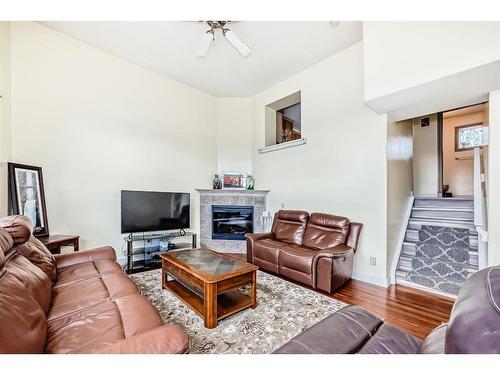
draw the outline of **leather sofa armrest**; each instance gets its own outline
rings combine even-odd
[[[165,325],[144,333],[136,335],[120,341],[97,352],[94,354],[181,354],[189,352],[189,340],[179,326],[175,325]]]
[[[351,247],[343,244],[337,246],[317,251],[317,252],[314,259],[318,259],[322,257],[332,258],[350,255],[355,250]]]
[[[116,260],[116,255],[115,251],[112,247],[106,246],[108,247],[103,247],[86,250],[72,253],[68,254],[60,254],[54,255],[56,260],[57,268],[61,268],[98,259],[107,259]]]
[[[253,252],[255,242],[260,240],[267,239],[272,239],[274,236],[272,232],[267,232],[265,233],[247,233],[245,234],[247,246],[247,260],[248,262],[253,264],[254,263]]]
[[[267,232],[265,233],[246,233],[245,236],[248,239],[253,242],[264,239],[273,238],[273,233],[271,232]]]
[[[313,288],[317,288],[317,277],[318,279],[317,271],[318,263],[320,259],[325,258],[330,259],[341,258],[345,261],[346,257],[354,255],[354,250],[352,247],[342,244],[333,247],[317,251],[313,259],[312,269],[313,271]]]
[[[356,252],[358,246],[359,238],[363,225],[363,224],[355,222],[351,222],[350,227],[350,231],[347,240],[347,245],[353,248],[354,252]]]

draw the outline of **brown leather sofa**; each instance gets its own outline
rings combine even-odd
[[[271,233],[246,234],[247,248],[247,261],[254,264],[267,271],[282,275],[288,278],[320,290],[330,293],[341,287],[351,278],[353,266],[353,259],[356,251],[362,224],[353,222],[344,217],[319,213],[309,213],[302,211],[280,210],[275,214]]]
[[[466,281],[455,302],[448,323],[441,325],[432,331],[423,341],[386,323],[362,308],[354,305],[345,307],[304,331],[274,352],[280,354],[347,354],[351,353],[374,354],[500,354],[500,265],[479,271]]]
[[[189,348],[188,339],[177,325],[165,325],[156,309],[141,295],[137,287],[123,272],[116,260],[115,252],[111,246],[68,254],[53,256],[38,239],[32,236],[32,226],[28,218],[21,216],[0,218],[0,353],[142,353],[146,354],[161,353],[186,353]]]

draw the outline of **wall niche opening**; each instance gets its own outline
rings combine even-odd
[[[302,132],[301,113],[301,92],[299,91],[266,105],[265,110],[265,147],[272,146],[289,142],[297,141],[303,138]]]

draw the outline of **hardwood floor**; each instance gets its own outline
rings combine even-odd
[[[388,288],[384,288],[356,280],[352,280],[342,288],[331,295],[334,298],[350,304],[355,304],[364,308],[383,319],[388,323],[404,330],[418,337],[423,338],[429,334],[433,329],[442,323],[448,321],[449,317],[454,301],[448,298],[400,285],[392,285]]]
[[[379,287],[368,283],[356,280],[350,280],[343,288],[332,294],[322,293],[349,304],[356,304],[366,309],[381,318],[386,322],[410,333],[418,337],[423,338],[435,328],[443,322],[447,322],[454,302],[453,300],[445,297],[425,292],[412,288],[400,285],[392,285],[388,288]],[[245,256],[238,254],[238,257],[245,259]]]

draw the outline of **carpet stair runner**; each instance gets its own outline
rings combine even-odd
[[[396,274],[396,283],[415,287],[450,296],[456,296],[465,280],[477,270],[477,233],[473,224],[473,199],[441,198],[416,198],[413,207],[401,253]]]

